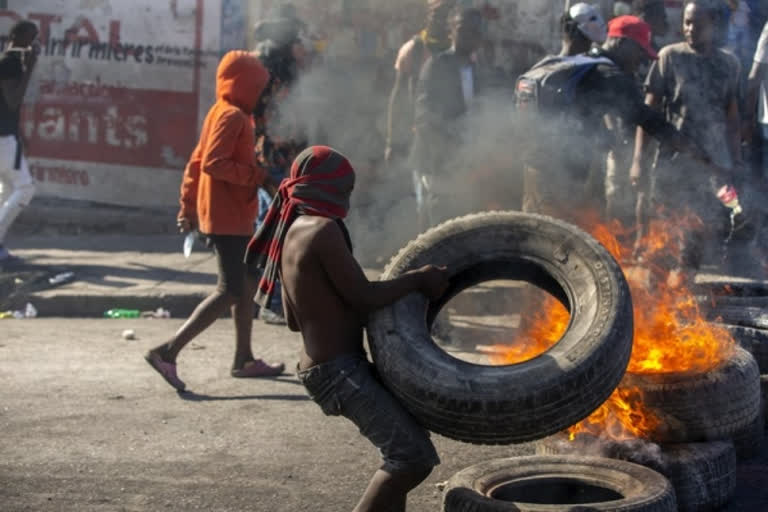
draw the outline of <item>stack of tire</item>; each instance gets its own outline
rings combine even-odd
[[[386,267],[381,279],[391,279],[427,264],[445,265],[451,274],[450,287],[441,300],[431,303],[416,293],[373,315],[368,321],[368,343],[381,380],[426,428],[448,437],[477,444],[509,444],[539,440],[561,431],[587,417],[607,399],[623,379],[632,349],[633,315],[630,292],[620,267],[603,246],[578,228],[547,217],[511,212],[491,212],[454,219],[430,230],[406,246]],[[606,458],[547,456],[503,459],[478,464],[457,474],[444,490],[445,511],[476,512],[510,510],[527,511],[608,510],[664,512],[677,510],[674,489],[665,477],[653,470],[631,462]],[[497,279],[525,280],[547,291],[560,300],[570,311],[570,325],[560,341],[546,353],[523,363],[501,367],[477,365],[453,358],[432,341],[429,328],[442,307],[454,296],[477,283]],[[551,491],[554,485],[561,493],[556,497]]]
[[[762,284],[728,284],[704,282],[700,284],[701,290],[702,304],[707,311],[708,318],[729,331],[733,337],[741,346],[752,354],[756,361],[761,375],[761,395],[764,406],[768,408],[768,287]]]
[[[694,512],[716,510],[727,503],[735,490],[737,461],[748,459],[758,454],[764,434],[764,413],[760,396],[760,374],[754,357],[742,347],[736,347],[731,356],[718,367],[704,374],[626,375],[619,387],[636,388],[642,392],[644,405],[660,417],[662,425],[648,437],[651,443],[658,443],[658,453],[653,453],[655,445],[638,440],[630,443],[599,439],[583,434],[570,441],[564,433],[537,442],[537,454],[600,454],[644,465],[664,475],[672,482],[680,512]]]

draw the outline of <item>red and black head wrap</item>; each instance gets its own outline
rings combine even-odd
[[[246,263],[254,265],[263,271],[255,299],[263,308],[269,303],[274,291],[280,265],[285,236],[293,221],[300,215],[321,216],[336,220],[345,218],[349,208],[349,201],[355,178],[354,171],[348,159],[338,152],[328,146],[312,146],[300,153],[293,163],[289,178],[283,181],[267,213],[265,220],[249,244],[246,253]]]

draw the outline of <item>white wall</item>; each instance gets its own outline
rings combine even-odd
[[[41,195],[135,206],[164,206],[177,203],[181,171],[196,141],[199,121],[210,104],[214,74],[219,48],[220,2],[196,0],[155,1],[151,0],[9,0],[7,11],[0,12],[0,34],[6,34],[16,18],[27,16],[40,25],[43,47],[25,103],[23,133],[27,143],[27,152]],[[69,34],[69,44],[63,43]]]

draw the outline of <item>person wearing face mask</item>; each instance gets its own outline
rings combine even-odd
[[[363,328],[371,312],[391,304],[413,292],[421,292],[431,299],[439,298],[449,286],[446,269],[429,265],[391,280],[370,282],[352,254],[351,238],[342,220],[347,216],[356,173],[345,156],[327,146],[312,146],[301,153],[292,164],[289,178],[281,184],[264,222],[248,246],[245,263],[262,275],[255,301],[263,305],[269,303],[279,276],[282,283],[284,309],[289,328],[302,334],[303,344],[296,373],[310,396],[327,416],[342,416],[352,421],[381,453],[383,461],[354,510],[358,512],[377,511],[405,511],[407,493],[427,477],[439,460],[429,434],[405,409],[379,379],[363,348]]]
[[[589,51],[594,44],[599,45],[604,43],[607,36],[607,26],[597,7],[586,3],[581,2],[573,5],[563,14],[560,21],[562,37],[562,44],[559,56],[563,57],[583,54]]]

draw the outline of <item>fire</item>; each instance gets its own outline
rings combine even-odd
[[[529,360],[547,351],[559,341],[569,325],[570,315],[566,307],[552,296],[546,296],[539,310],[529,315],[524,313],[521,322],[524,327],[521,334],[517,337],[513,345],[497,346],[492,353],[492,363],[498,365],[507,365],[514,364]]]
[[[644,249],[642,267],[628,267],[625,273],[630,286],[634,307],[634,344],[628,372],[640,374],[701,373],[709,371],[730,355],[735,346],[735,342],[728,331],[707,322],[701,311],[693,293],[685,286],[670,288],[665,282],[668,270],[678,258],[678,239],[683,236],[683,230],[699,221],[687,215],[672,222],[654,221],[638,245]],[[620,224],[616,223],[611,228],[598,224],[591,232],[611,253],[620,262],[632,261],[632,250],[620,244],[613,233],[626,234]]]
[[[623,267],[631,290],[634,307],[634,342],[628,372],[638,374],[704,373],[717,366],[732,353],[735,343],[729,332],[706,321],[693,294],[685,285],[673,288],[666,285],[667,275],[678,259],[678,241],[686,228],[700,221],[689,214],[670,221],[653,221],[637,246],[644,249],[639,258],[634,254],[634,234],[617,222],[608,225],[592,221],[582,223],[595,238],[602,243]],[[660,420],[653,412],[644,407],[640,390],[619,387],[603,405],[588,418],[568,430],[572,440],[580,432],[606,435],[619,440],[635,437],[645,437],[660,425]],[[564,307],[552,297],[533,318],[533,322],[514,345],[504,347],[504,352],[493,362],[497,364],[514,364],[541,354],[557,343],[568,325],[569,315]],[[637,259],[641,263],[629,264]]]
[[[660,419],[651,411],[644,406],[642,400],[642,394],[639,389],[620,389],[614,391],[607,401],[594,412],[588,418],[568,429],[569,440],[573,441],[578,434],[587,433],[597,436],[606,436],[612,439],[620,441],[646,437],[657,429],[661,423]]]

